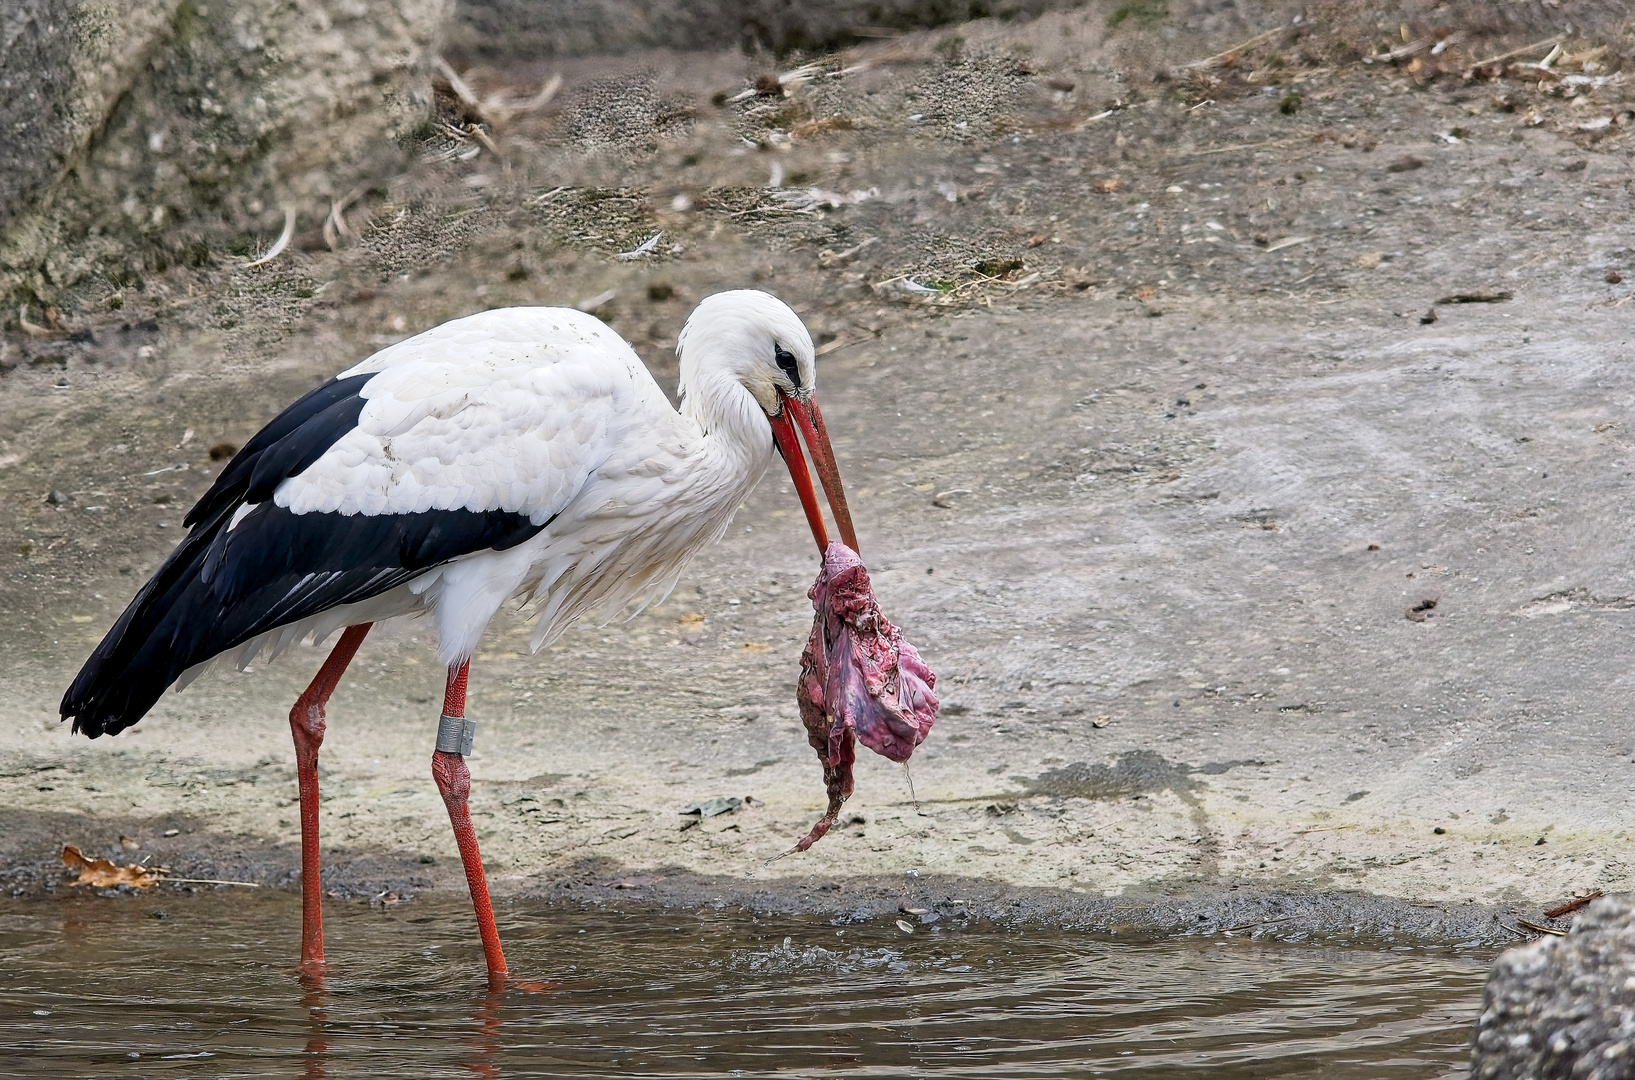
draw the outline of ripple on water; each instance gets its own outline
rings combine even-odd
[[[449,900],[424,901],[383,912],[348,903],[329,907],[326,930],[333,971],[322,993],[303,992],[289,963],[299,935],[299,903],[286,893],[227,899],[202,897],[17,904],[0,917],[0,1074],[47,1078],[110,1075],[137,1077],[661,1077],[780,1076],[1051,1078],[1130,1073],[1144,1076],[1426,1078],[1460,1072],[1485,970],[1482,955],[1458,950],[1387,951],[1278,945],[1230,939],[1119,943],[1070,932],[934,926],[905,936],[888,916],[837,930],[824,919],[757,919],[737,914],[578,912],[516,903],[500,912],[509,960],[524,977],[551,981],[543,992],[487,996],[468,907]]]

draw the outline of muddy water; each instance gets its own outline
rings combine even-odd
[[[168,897],[16,904],[0,915],[0,1074],[34,1077],[467,1077],[721,1077],[725,1076],[1054,1077],[1101,1075],[1248,1077],[1444,1077],[1459,1072],[1484,973],[1481,957],[1449,950],[1382,951],[1259,943],[1239,938],[1161,943],[1110,942],[1068,932],[919,925],[908,935],[887,919],[839,927],[820,920],[759,920],[738,913],[582,913],[512,904],[500,912],[512,968],[547,986],[489,997],[467,908],[444,899],[383,909],[334,903],[327,926],[333,972],[322,992],[302,992],[288,962],[298,936],[298,905],[287,895],[249,894],[228,898]]]

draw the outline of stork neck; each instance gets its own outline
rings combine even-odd
[[[748,389],[725,372],[714,372],[683,383],[681,414],[695,426],[711,448],[740,459],[758,474],[770,461],[772,446],[771,431],[765,413]]]

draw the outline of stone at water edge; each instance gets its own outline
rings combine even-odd
[[[1635,896],[1627,894],[1597,899],[1583,911],[1566,937],[1552,936],[1504,951],[1491,968],[1473,1041],[1471,1080],[1627,1080],[1635,1075]]]
[[[810,742],[822,761],[829,800],[826,814],[792,850],[803,852],[824,835],[834,823],[846,798],[852,793],[856,741],[896,762],[906,762],[934,725],[939,702],[934,690],[935,676],[879,608],[865,567],[857,553],[836,541],[828,546],[818,578],[809,592],[815,611],[814,626],[802,654],[796,701]]]

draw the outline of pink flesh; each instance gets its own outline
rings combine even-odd
[[[826,548],[823,569],[809,592],[817,615],[802,657],[796,700],[811,743],[822,761],[829,802],[825,815],[793,849],[804,852],[830,829],[852,790],[856,740],[893,761],[906,762],[935,722],[938,706],[934,676],[915,650],[880,612],[865,568],[855,552],[837,541]]]

